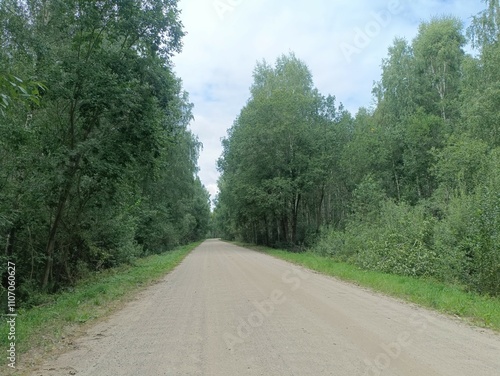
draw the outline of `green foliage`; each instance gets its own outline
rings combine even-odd
[[[87,273],[131,262],[146,254],[161,252],[205,236],[208,228],[209,195],[196,176],[198,152],[201,145],[187,127],[192,118],[191,105],[179,79],[172,73],[170,57],[181,50],[182,27],[176,0],[90,2],[75,0],[22,1],[7,0],[0,3],[0,67],[9,66],[9,71],[0,71],[0,131],[2,135],[0,142],[0,242],[7,258],[17,263],[20,301],[35,301],[40,290],[52,292],[73,284]]]
[[[46,90],[46,88],[42,83],[36,82],[32,82],[26,83],[20,78],[10,74],[0,72],[0,115],[5,116],[5,112],[14,101],[22,101],[38,105],[40,104],[40,95],[42,91]]]
[[[465,134],[458,137],[451,137],[443,148],[439,150],[435,149],[436,159],[436,164],[431,168],[439,183],[439,190],[438,194],[443,194],[448,197],[453,194],[468,194],[472,192],[479,182],[483,181],[484,173],[481,169],[485,164],[489,147],[488,145],[480,140],[474,139]]]
[[[322,228],[320,233],[319,238],[312,248],[312,251],[317,254],[323,256],[329,256],[334,258],[337,260],[341,260],[346,261],[352,256],[351,247],[346,245],[346,231],[333,230],[329,228]]]
[[[258,64],[254,72],[254,83],[251,89],[252,97],[243,109],[223,142],[224,151],[219,163],[219,169],[222,173],[219,185],[221,193],[218,198],[217,219],[225,221],[226,236],[267,244],[286,244],[292,247],[305,242],[311,233],[327,222],[341,221],[347,204],[344,197],[335,198],[344,193],[334,176],[338,172],[343,140],[347,138],[349,118],[341,106],[337,108],[333,97],[322,97],[313,86],[311,74],[305,64],[292,55],[279,57],[274,68],[264,62]],[[327,206],[341,208],[333,217],[326,218],[320,214],[328,211]]]
[[[376,181],[372,175],[367,175],[357,186],[353,192],[352,209],[352,217],[354,221],[372,221],[377,219],[380,215],[383,203],[386,198],[385,192],[382,188],[380,183]]]
[[[473,18],[466,35],[478,53],[474,56],[464,53],[467,41],[461,21],[449,16],[434,18],[420,25],[417,36],[410,42],[397,37],[382,64],[382,76],[372,89],[376,105],[371,109],[361,108],[354,118],[340,107],[336,108],[332,97],[323,97],[314,89],[310,72],[294,55],[280,57],[274,67],[264,62],[256,66],[250,99],[223,142],[224,152],[218,164],[222,175],[219,183],[220,193],[212,220],[213,232],[227,238],[298,249],[309,245],[318,254],[353,263],[363,268],[406,276],[427,277],[460,285],[483,294],[500,295],[499,149],[500,141],[500,61],[499,24],[500,6],[498,0],[485,0],[486,9]]]
[[[483,180],[470,194],[461,193],[454,195],[446,209],[446,217],[440,222],[436,232],[436,250],[442,254],[444,262],[448,267],[442,278],[455,280],[467,285],[477,291],[494,295],[500,295],[500,258],[499,241],[500,223],[499,219],[500,197],[500,181],[499,176],[500,166],[499,149],[490,152],[481,172]]]
[[[433,222],[426,214],[422,206],[412,207],[404,203],[397,204],[391,201],[385,201],[382,206],[378,220],[372,223],[353,224],[347,231],[348,236],[357,237],[354,243],[357,247],[352,259],[355,263],[364,268],[408,276],[434,276],[437,257],[431,246]]]
[[[500,96],[500,47],[499,41],[500,33],[500,3],[496,0],[483,0],[488,4],[487,8],[474,17],[468,32],[472,45],[479,53],[479,58],[470,58],[465,71],[463,98],[465,104],[462,108],[464,121],[470,133],[490,144],[500,146],[500,116],[497,109]]]
[[[420,79],[417,85],[417,102],[431,113],[440,116],[445,120],[456,119],[457,113],[456,103],[459,93],[461,70],[464,54],[463,48],[466,41],[462,31],[463,27],[461,21],[451,17],[433,18],[430,22],[423,22],[419,28],[419,33],[413,42],[413,48],[415,60],[415,66]]]
[[[472,283],[476,290],[482,293],[487,293],[493,295],[500,295],[500,186],[498,176],[498,171],[500,166],[497,162],[496,166],[497,174],[497,178],[494,184],[485,186],[479,188],[476,194],[476,205],[478,212],[472,222],[472,235],[473,268]]]
[[[471,224],[470,215],[473,211],[472,199],[468,196],[458,196],[451,199],[446,206],[445,215],[443,219],[436,224],[434,238],[434,248],[439,257],[440,262],[439,275],[440,279],[447,281],[465,285],[470,283],[470,276],[471,272],[470,265],[472,260],[471,245],[467,235]]]
[[[500,4],[498,0],[481,0],[487,4],[487,8],[479,13],[479,14],[472,17],[473,22],[467,31],[468,36],[472,43],[473,47],[478,48],[484,48],[497,43],[499,39],[500,31]]]
[[[344,231],[327,231],[313,249],[314,251],[324,255],[330,255],[338,260],[348,261],[367,269],[407,276],[434,276],[436,272],[436,265],[438,258],[432,247],[434,220],[427,213],[425,207],[421,206],[413,207],[404,203],[395,203],[389,200],[377,202],[378,207],[373,207],[368,211],[366,206],[361,206],[362,210],[352,217]],[[360,186],[360,190],[368,189],[370,181]],[[359,202],[357,198],[354,202]]]

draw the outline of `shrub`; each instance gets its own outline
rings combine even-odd
[[[484,162],[481,171],[482,179],[471,194],[458,193],[450,199],[446,209],[445,218],[437,224],[435,234],[435,245],[441,261],[440,277],[444,280],[458,281],[476,291],[493,295],[500,295],[500,154],[500,150],[495,150],[490,153],[488,162]]]
[[[356,227],[356,235],[351,228],[347,231],[353,236],[357,235],[361,247],[353,260],[361,267],[395,274],[410,276],[429,276],[437,274],[435,268],[437,256],[432,247],[432,235],[434,219],[427,214],[423,206],[413,207],[404,203],[395,203],[387,200],[382,206],[381,212],[378,221],[372,224],[364,224]]]
[[[345,240],[346,234],[342,231],[325,228],[321,232],[320,238],[316,243],[312,250],[316,253],[323,256],[331,256],[343,260],[347,259],[349,255],[348,250],[345,245]]]

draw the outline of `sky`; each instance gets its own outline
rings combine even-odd
[[[309,0],[180,0],[178,6],[181,11],[181,20],[187,33],[183,40],[183,51],[173,58],[174,70],[181,79],[194,107],[193,111],[194,119],[190,125],[191,130],[203,145],[199,160],[199,177],[213,198],[216,196],[218,175],[216,163],[222,152],[221,141],[250,97],[249,89],[253,81],[252,74],[257,62],[264,60],[273,65],[279,56],[292,52],[307,65],[313,76],[314,84],[323,95],[333,95],[354,115],[360,107],[369,107],[373,105],[372,91],[373,83],[380,79],[382,58],[387,57],[387,52],[395,37],[402,37],[410,41],[417,35],[419,24],[436,16],[452,15],[462,20],[467,27],[472,17],[485,8],[485,4],[479,0]]]

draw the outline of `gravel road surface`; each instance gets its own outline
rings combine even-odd
[[[260,253],[216,240],[208,240],[196,249],[173,271],[158,283],[143,291],[120,311],[90,329],[85,335],[74,341],[74,348],[34,370],[32,376],[72,375],[85,376],[211,375],[216,376],[277,375],[329,375],[458,376],[500,376],[500,336],[489,331],[473,328],[459,321],[316,273]]]

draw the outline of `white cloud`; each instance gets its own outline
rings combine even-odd
[[[200,171],[199,176],[213,197],[217,191],[216,182],[217,178],[216,161],[222,150],[220,141],[248,99],[253,70],[257,61],[265,59],[272,64],[279,55],[292,51],[307,64],[312,72],[315,84],[323,94],[332,94],[353,113],[361,106],[370,106],[372,102],[371,90],[374,82],[379,79],[381,61],[387,54],[387,50],[396,36],[411,40],[417,33],[419,23],[437,15],[454,15],[468,22],[472,16],[482,9],[485,4],[463,0],[424,0],[412,2],[393,0],[358,1],[354,0],[317,0],[310,2],[295,0],[275,2],[260,0],[180,0],[181,18],[187,32],[182,53],[174,58],[175,72],[181,77],[193,103],[195,120],[191,124],[192,131],[197,134],[204,147],[199,160]],[[347,58],[342,48],[346,45],[354,46],[358,50]],[[369,35],[365,47],[359,31]],[[216,11],[215,4],[227,4],[223,11]]]

